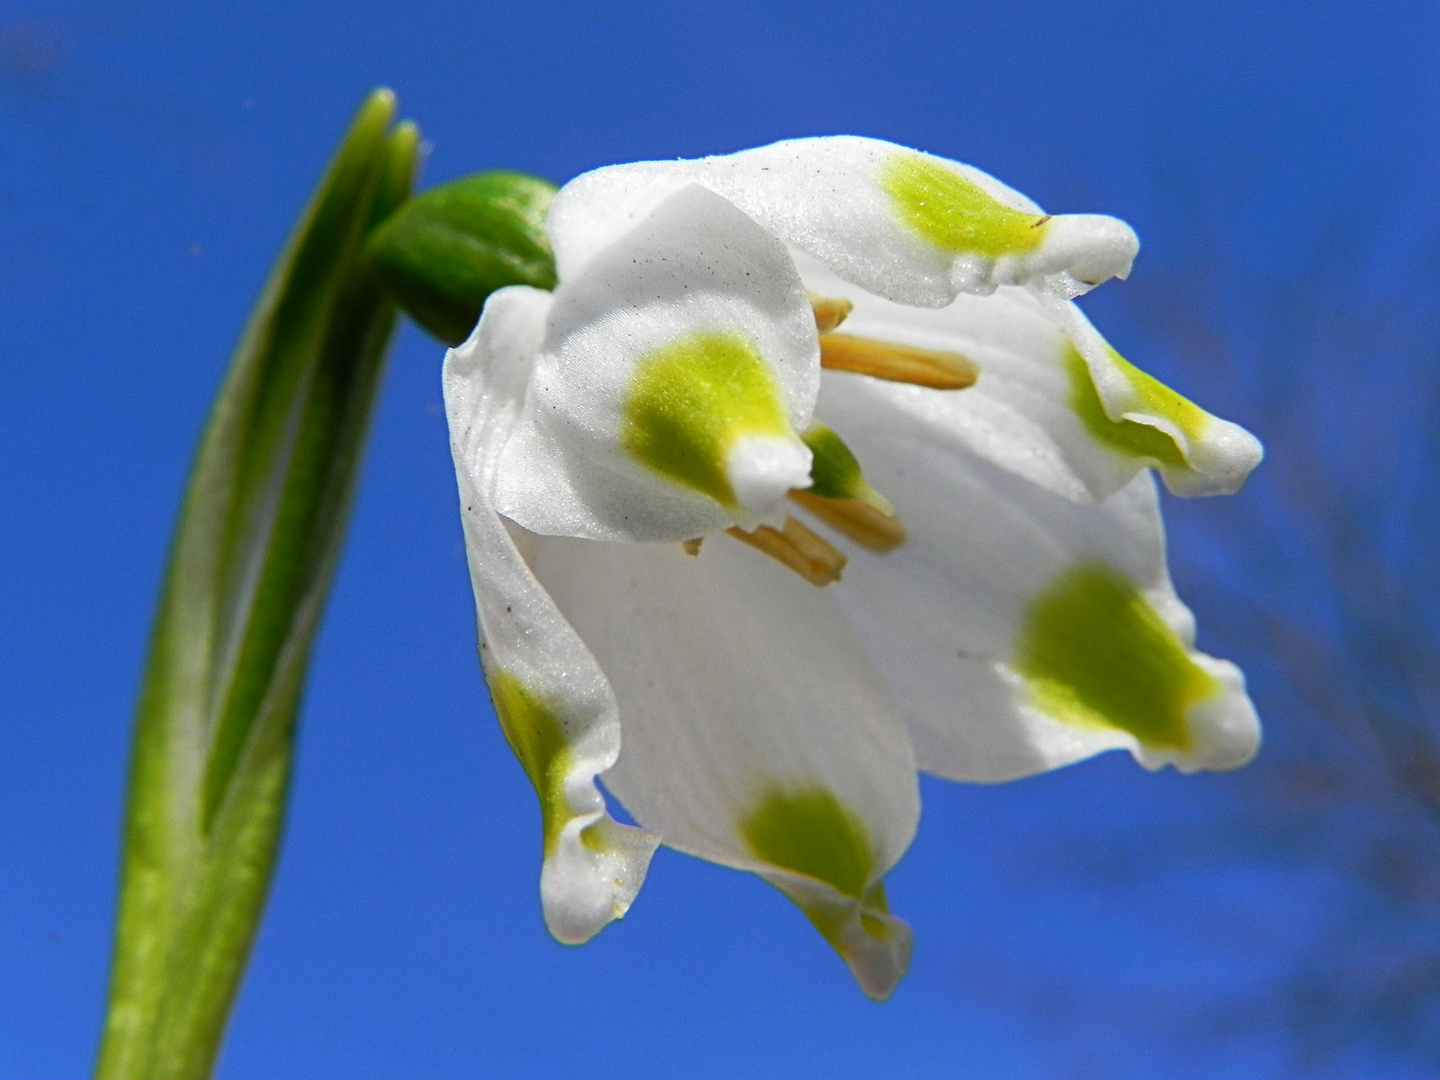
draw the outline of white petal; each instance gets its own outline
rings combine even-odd
[[[1112,277],[1126,277],[1139,246],[1134,234],[1122,221],[1099,215],[1046,216],[1032,201],[978,169],[879,140],[849,136],[789,140],[735,154],[688,161],[646,162],[615,166],[582,175],[563,188],[552,205],[549,227],[562,279],[576,272],[684,181],[699,182],[727,198],[778,237],[820,259],[846,279],[878,295],[911,305],[942,306],[959,292],[990,293],[997,285],[1030,283],[1068,299]]]
[[[910,843],[919,813],[910,740],[882,678],[874,671],[830,596],[752,549],[725,537],[714,537],[692,558],[675,545],[621,545],[536,537],[532,560],[537,574],[597,654],[621,701],[626,748],[604,781],[642,824],[661,833],[666,844],[711,860],[760,873],[797,902],[847,960],[867,993],[883,998],[906,969],[911,941],[908,928],[887,913],[880,881]]]
[[[883,556],[856,549],[836,593],[907,711],[922,769],[957,780],[1000,781],[1054,768],[1108,749],[1125,748],[1150,769],[1172,763],[1182,770],[1235,767],[1250,759],[1258,745],[1258,723],[1238,668],[1193,651],[1193,618],[1173,592],[1165,567],[1163,534],[1152,482],[1144,475],[1101,504],[1076,502],[1056,496],[963,450],[848,427],[829,407],[831,382],[828,375],[819,413],[857,453],[870,480],[893,501],[909,536],[905,545]]]
[[[962,391],[942,391],[875,380],[846,383],[844,406],[858,423],[882,429],[914,431],[918,436],[969,449],[1052,491],[1072,499],[1101,499],[1125,486],[1142,468],[1156,467],[1173,493],[1187,496],[1234,492],[1261,458],[1259,442],[1241,428],[1205,412],[1123,360],[1104,341],[1073,303],[1049,303],[1023,288],[1005,287],[986,297],[961,296],[942,310],[902,306],[853,289],[803,254],[796,259],[804,281],[813,292],[853,300],[855,307],[843,325],[844,332],[875,339],[963,353],[978,365],[981,377],[973,387]]]
[[[1160,472],[1169,490],[1180,497],[1236,493],[1263,457],[1262,443],[1244,428],[1203,411],[1125,360],[1105,341],[1076,305],[1041,295],[1038,299],[1058,317],[1085,363],[1098,401],[1092,404],[1085,419],[1092,432],[1107,431],[1111,445],[1133,454],[1137,445],[1159,445],[1166,457],[1147,459]]]
[[[475,335],[445,358],[444,385],[471,577],[479,615],[482,661],[503,728],[538,790],[544,823],[545,858],[540,878],[546,924],[557,939],[569,943],[583,942],[627,910],[641,884],[659,837],[612,820],[594,778],[617,759],[621,734],[613,693],[593,657],[530,572],[488,498],[499,446],[513,420],[538,342],[551,296],[538,290],[515,286],[492,294]]]
[[[613,540],[671,540],[698,536],[737,524],[747,528],[775,518],[788,488],[808,485],[810,455],[795,433],[808,425],[818,387],[818,349],[812,315],[789,255],[781,244],[718,195],[690,184],[673,193],[557,290],[526,395],[495,476],[494,503],[504,515],[539,533]]]

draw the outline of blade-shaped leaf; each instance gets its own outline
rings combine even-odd
[[[138,711],[129,782],[120,903],[109,1006],[97,1074],[103,1080],[189,1080],[209,1076],[259,921],[278,849],[294,740],[294,725],[311,646],[336,563],[385,354],[397,317],[362,250],[367,234],[407,198],[419,135],[408,123],[391,130],[394,96],[379,90],[362,107],[271,275],[237,348],[197,452],[170,557]]]

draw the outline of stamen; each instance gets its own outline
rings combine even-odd
[[[862,374],[889,381],[908,383],[934,389],[948,390],[968,388],[978,380],[979,366],[962,354],[888,342],[840,333],[820,333],[822,368]]]
[[[813,585],[822,587],[840,580],[842,570],[848,560],[843,553],[795,518],[787,516],[781,531],[765,525],[747,533],[734,526],[726,531],[729,535],[763,552],[794,571]]]
[[[903,525],[892,515],[888,515],[874,505],[856,498],[838,499],[818,496],[802,489],[795,489],[788,496],[799,505],[851,540],[871,551],[882,554],[891,551],[905,543],[907,536]]]
[[[703,537],[689,539],[681,542],[682,548],[687,555],[696,556],[700,554]]]
[[[817,328],[820,333],[825,333],[833,330],[841,324],[853,309],[854,303],[844,298],[830,298],[811,293],[806,293],[812,307]]]

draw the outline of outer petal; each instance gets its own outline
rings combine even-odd
[[[1066,361],[1080,376],[1077,356],[1083,359],[1091,387],[1078,380],[1073,404],[1090,434],[1119,453],[1146,458],[1160,471],[1171,493],[1183,496],[1231,494],[1239,489],[1263,457],[1262,443],[1242,427],[1207,413],[1125,360],[1105,341],[1076,305],[1037,293],[1040,302],[1055,314],[1074,346]]]
[[[926,442],[923,433],[887,431],[872,424],[869,397],[852,393],[861,377],[827,374],[820,411],[857,453],[870,479],[893,501],[909,535],[905,545],[883,556],[857,549],[836,592],[906,709],[922,770],[961,780],[1000,781],[1054,768],[1108,749],[1127,748],[1146,768],[1172,764],[1184,771],[1235,767],[1249,760],[1258,745],[1259,725],[1238,668],[1193,650],[1193,618],[1173,592],[1165,567],[1163,533],[1152,482],[1145,475],[1100,504],[1062,499],[951,444]]]
[[[845,332],[900,343],[961,352],[977,363],[981,374],[976,386],[958,393],[874,380],[847,393],[868,393],[876,427],[924,430],[926,438],[968,449],[1070,499],[1101,499],[1125,486],[1142,468],[1156,467],[1173,493],[1186,496],[1230,493],[1238,489],[1263,455],[1259,442],[1241,427],[1207,413],[1121,358],[1103,339],[1074,304],[1042,299],[1026,288],[1003,288],[986,297],[960,296],[945,309],[908,308],[853,289],[811,259],[798,256],[802,278],[813,292],[852,299],[856,306],[842,327]]]
[[[819,366],[814,320],[785,247],[718,195],[689,184],[672,193],[558,289],[525,397],[493,480],[496,509],[535,532],[613,540],[672,540],[698,536],[737,524],[748,529],[777,516],[787,489],[809,485],[810,454],[795,433],[807,427],[818,388]]]
[[[912,936],[906,926],[888,914],[882,880],[912,839],[919,811],[911,743],[883,680],[870,665],[831,597],[751,549],[722,537],[707,541],[698,557],[684,555],[678,545],[619,545],[535,537],[532,558],[536,572],[598,655],[622,704],[626,751],[604,780],[640,822],[664,835],[664,843],[714,861],[757,872],[792,897],[846,960],[869,995],[886,997],[908,964]]]
[[[549,228],[562,279],[576,272],[680,184],[695,181],[726,197],[777,236],[819,258],[841,276],[874,293],[908,304],[942,306],[960,292],[987,293],[1002,284],[1032,283],[1067,299],[1113,277],[1126,277],[1139,245],[1132,229],[1116,219],[1098,215],[1046,215],[1032,201],[980,170],[880,140],[849,136],[789,140],[735,154],[688,161],[648,162],[615,166],[584,174],[563,188],[552,205]]]
[[[621,734],[613,693],[591,654],[528,569],[488,497],[501,443],[512,422],[537,346],[551,296],[538,290],[515,286],[499,291],[489,299],[480,325],[470,340],[447,354],[444,375],[445,397],[460,494],[469,565],[479,615],[482,659],[502,728],[536,788],[542,806],[545,857],[540,881],[546,925],[558,940],[582,943],[627,910],[641,884],[659,837],[612,820],[594,778],[616,761]]]

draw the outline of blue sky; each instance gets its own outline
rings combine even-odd
[[[76,1077],[89,1071],[101,1014],[129,720],[164,552],[193,442],[245,312],[352,109],[373,85],[392,85],[430,143],[427,183],[486,168],[520,168],[560,181],[607,162],[727,151],[794,135],[852,132],[884,137],[982,166],[1056,211],[1107,211],[1133,222],[1145,245],[1134,274],[1183,281],[1201,249],[1217,274],[1194,280],[1201,302],[1242,345],[1263,339],[1278,289],[1306,273],[1372,295],[1404,290],[1398,269],[1435,235],[1432,196],[1440,169],[1440,8],[1417,0],[1370,5],[1262,0],[963,3],[178,3],[0,3],[0,811],[0,1077]],[[662,851],[632,915],[581,950],[559,947],[544,934],[536,894],[539,825],[533,794],[498,733],[480,680],[438,381],[441,347],[407,327],[393,355],[353,527],[312,671],[288,838],[272,903],[220,1069],[222,1078],[552,1076],[599,1069],[635,1077],[1149,1077],[1186,1064],[1211,1077],[1280,1075],[1280,1034],[1176,1052],[1177,1020],[1205,993],[1258,986],[1324,900],[1323,886],[1276,870],[1231,867],[1200,874],[1138,873],[1135,837],[1205,827],[1230,795],[1227,778],[1150,775],[1114,756],[1020,784],[981,789],[927,782],[920,837],[889,885],[893,905],[916,929],[915,967],[891,1003],[872,1005],[796,911],[757,879]],[[1086,302],[1123,353],[1240,422],[1258,424],[1245,377],[1215,400],[1122,282]],[[1204,545],[1223,520],[1206,504],[1180,509],[1175,544],[1180,567],[1220,557]],[[1333,237],[1365,231],[1364,259]],[[1202,618],[1219,604],[1186,590]]]

